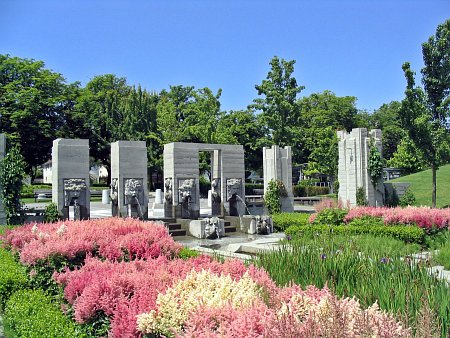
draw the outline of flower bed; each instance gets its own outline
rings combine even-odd
[[[45,260],[55,256],[81,260],[89,254],[110,260],[128,260],[144,258],[148,259],[163,256],[174,257],[180,251],[181,245],[173,241],[167,230],[162,224],[151,222],[144,222],[134,219],[106,218],[108,219],[81,221],[69,221],[53,223],[47,223],[23,226],[6,232],[3,238],[6,246],[10,246],[13,251],[19,252],[21,262],[26,265],[32,265],[41,260]]]
[[[404,208],[396,207],[398,208],[378,207],[356,207],[349,210],[348,214],[344,217],[344,222],[348,223],[354,219],[369,216],[382,218],[385,224],[389,225],[392,224],[415,224],[421,228],[430,229],[434,228],[441,229],[450,229],[450,208],[442,209],[433,209],[426,207],[408,207]]]

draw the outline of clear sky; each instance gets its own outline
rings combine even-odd
[[[46,67],[64,75],[69,82],[80,81],[85,85],[93,76],[110,73],[126,77],[129,84],[141,84],[145,89],[159,91],[172,85],[192,85],[198,88],[223,89],[221,101],[223,110],[245,109],[257,95],[255,88],[267,75],[271,58],[275,55],[288,60],[296,60],[294,76],[299,84],[307,87],[299,96],[330,90],[341,96],[356,96],[358,108],[372,111],[384,103],[403,98],[405,83],[401,66],[404,61],[410,61],[413,69],[419,72],[422,65],[421,43],[435,33],[437,25],[450,18],[450,0],[319,0],[315,1],[255,0],[144,0],[140,1],[50,0],[29,1],[15,0],[0,0],[0,53],[45,61]]]

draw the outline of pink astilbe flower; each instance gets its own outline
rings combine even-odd
[[[349,211],[343,221],[347,223],[354,219],[366,216],[377,217],[382,218],[386,225],[395,224],[406,224],[404,225],[414,224],[422,228],[428,229],[435,228],[441,229],[444,228],[450,228],[450,209],[434,209],[427,207],[408,207],[404,208],[396,207],[398,208],[378,207],[355,207]]]
[[[115,337],[134,337],[139,335],[136,329],[136,315],[156,309],[156,301],[158,294],[163,292],[179,280],[185,278],[192,269],[197,271],[208,270],[214,273],[230,275],[233,280],[239,280],[246,272],[256,283],[270,292],[278,289],[265,271],[252,266],[248,268],[239,260],[228,260],[223,263],[218,262],[207,256],[202,256],[185,260],[178,259],[170,260],[166,256],[162,256],[148,261],[136,260],[129,262],[120,262],[102,261],[97,258],[88,257],[85,261],[85,265],[81,269],[54,274],[54,279],[64,287],[65,298],[74,308],[74,313],[76,321],[83,323],[87,321],[99,311],[105,313],[111,320],[111,334]],[[274,300],[275,296],[269,295],[268,300]]]
[[[38,260],[44,260],[53,255],[59,255],[71,259],[78,255],[84,255],[91,253],[110,260],[116,260],[142,258],[147,259],[162,256],[174,256],[181,250],[181,245],[173,241],[167,230],[162,224],[153,222],[144,222],[134,219],[106,218],[108,219],[81,221],[70,221],[48,224],[40,224],[33,226],[23,226],[7,232],[4,237],[5,244],[12,247],[16,251],[20,252],[21,263],[32,265]]]

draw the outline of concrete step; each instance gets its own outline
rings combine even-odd
[[[173,230],[177,230],[181,229],[181,224],[179,223],[165,223],[165,225],[169,230],[169,231]]]
[[[236,232],[237,230],[235,226],[226,226],[224,227],[225,233],[227,233]]]
[[[169,234],[173,237],[180,236],[186,236],[186,230],[184,229],[176,229],[172,230],[169,230]]]

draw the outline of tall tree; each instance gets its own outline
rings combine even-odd
[[[120,78],[112,74],[107,74],[94,77],[86,86],[83,90],[76,107],[76,118],[84,121],[84,135],[79,136],[89,138],[91,153],[90,155],[107,167],[109,172],[110,164],[110,143],[119,140],[121,135],[121,126],[124,121],[124,117],[123,104],[130,91],[125,78]]]
[[[289,61],[275,57],[270,62],[271,69],[268,73],[267,78],[259,85],[254,86],[259,94],[265,97],[255,99],[249,108],[261,111],[260,117],[263,124],[267,126],[269,134],[267,136],[271,143],[281,146],[291,146],[297,144],[296,140],[299,134],[298,129],[300,114],[300,109],[298,103],[297,96],[304,88],[304,86],[299,86],[296,80],[293,76],[295,60]]]
[[[399,111],[401,108],[401,102],[393,101],[387,104],[384,104],[376,110],[368,118],[370,128],[382,129],[383,145],[383,158],[388,160],[392,157],[401,141],[406,135],[401,125],[401,120],[399,116]]]
[[[411,139],[422,153],[425,161],[432,169],[432,206],[436,207],[436,172],[441,164],[445,163],[449,154],[449,127],[448,123],[450,103],[450,19],[438,26],[435,35],[430,37],[422,46],[424,65],[422,69],[422,81],[425,89],[416,86],[414,78],[415,74],[410,68],[410,64],[406,63],[402,66],[407,82],[407,86],[400,114],[403,124],[406,128]]]
[[[44,62],[30,59],[23,59],[6,55],[0,55],[0,132],[6,133],[12,142],[20,146],[20,150],[26,162],[26,171],[33,179],[36,166],[45,162],[50,155],[53,140],[64,134],[63,130],[69,121],[67,117],[73,110],[73,106],[78,95],[79,83],[66,85],[65,80],[61,75],[45,68]]]

